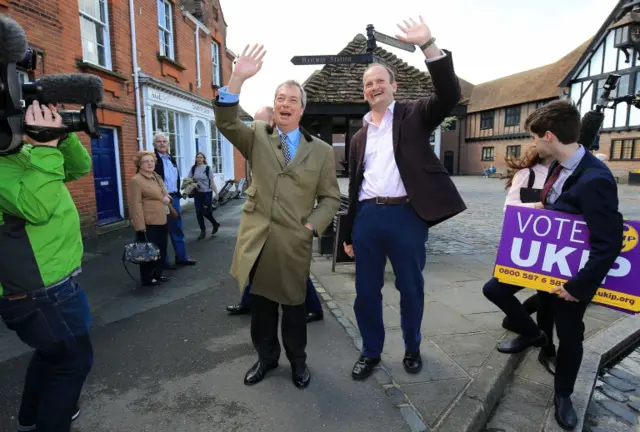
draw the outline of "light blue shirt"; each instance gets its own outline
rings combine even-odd
[[[178,192],[177,188],[178,176],[178,171],[176,167],[172,163],[169,155],[164,155],[160,154],[164,169],[164,179],[165,185],[169,194]]]
[[[298,128],[286,134],[286,140],[289,147],[289,153],[292,159],[293,159],[297,151],[302,134],[299,128]],[[239,102],[239,94],[229,93],[226,86],[222,87],[218,90],[218,96],[220,103],[231,104]],[[282,136],[282,131],[277,127],[278,134]]]

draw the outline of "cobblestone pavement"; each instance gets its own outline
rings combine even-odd
[[[427,248],[428,255],[471,255],[489,253],[495,253],[499,242],[503,218],[503,208],[506,192],[504,188],[504,180],[483,178],[474,176],[452,177],[469,209],[459,215],[438,225],[431,230]],[[619,185],[620,210],[625,218],[640,220],[640,186]],[[340,186],[342,193],[347,194],[348,179],[340,178]]]
[[[598,379],[592,399],[588,409],[584,432],[624,432],[640,430],[640,348],[632,352],[626,357],[609,369],[605,369],[604,374]]]
[[[427,246],[427,265],[425,271],[425,311],[422,329],[424,338],[423,353],[426,371],[416,376],[408,376],[399,366],[404,349],[400,330],[399,295],[394,286],[394,275],[389,267],[386,272],[383,299],[386,336],[382,362],[385,369],[375,376],[388,393],[394,394],[393,403],[400,409],[413,430],[461,431],[476,427],[471,419],[481,417],[473,410],[485,408],[484,402],[498,398],[503,389],[495,390],[497,383],[503,382],[517,364],[508,365],[510,357],[495,352],[495,344],[506,334],[501,325],[503,314],[482,296],[482,285],[490,278],[501,232],[505,194],[504,181],[477,177],[454,177],[453,179],[468,207],[467,211],[431,229]],[[545,418],[552,391],[552,377],[537,363],[537,351],[528,353],[513,375],[515,381],[505,390],[510,403],[500,406],[488,425],[495,431],[537,432]],[[361,344],[353,309],[354,296],[354,265],[339,265],[332,272],[330,260],[316,255],[312,264],[312,272],[322,290],[321,294],[327,305],[352,337],[358,348]],[[585,320],[586,337],[590,337],[618,320],[623,315],[610,309],[595,306],[588,309]],[[640,188],[619,185],[620,211],[629,219],[640,219]],[[347,193],[348,179],[340,179],[341,191]],[[531,290],[524,290],[517,295],[522,299],[531,294]],[[531,398],[532,392],[539,396],[534,402]],[[409,406],[415,410],[409,415]]]

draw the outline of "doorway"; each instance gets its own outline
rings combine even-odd
[[[94,184],[97,212],[97,219],[98,225],[105,225],[123,220],[122,211],[122,192],[119,161],[119,155],[117,138],[117,134],[115,130],[110,128],[100,128],[100,138],[92,138],[92,159],[94,178]]]

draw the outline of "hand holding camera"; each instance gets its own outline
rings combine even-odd
[[[34,126],[58,128],[62,126],[62,118],[58,113],[56,108],[52,104],[46,105],[40,105],[39,101],[34,101],[27,109],[25,113],[25,123],[29,126]],[[36,145],[53,147],[57,147],[59,140],[55,140],[47,142],[38,142],[27,136],[25,136],[25,140],[31,144]]]

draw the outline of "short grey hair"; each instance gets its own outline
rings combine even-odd
[[[301,102],[302,108],[306,107],[307,100],[307,96],[305,91],[300,83],[294,80],[288,80],[284,82],[277,86],[274,97],[274,101],[276,99],[278,92],[282,87],[287,86],[297,87],[300,90],[301,94]]]
[[[159,131],[160,132],[156,132],[153,138],[153,142],[154,146],[155,146],[157,138],[162,137],[167,138],[165,139],[169,140],[169,138],[167,134],[165,132]]]

